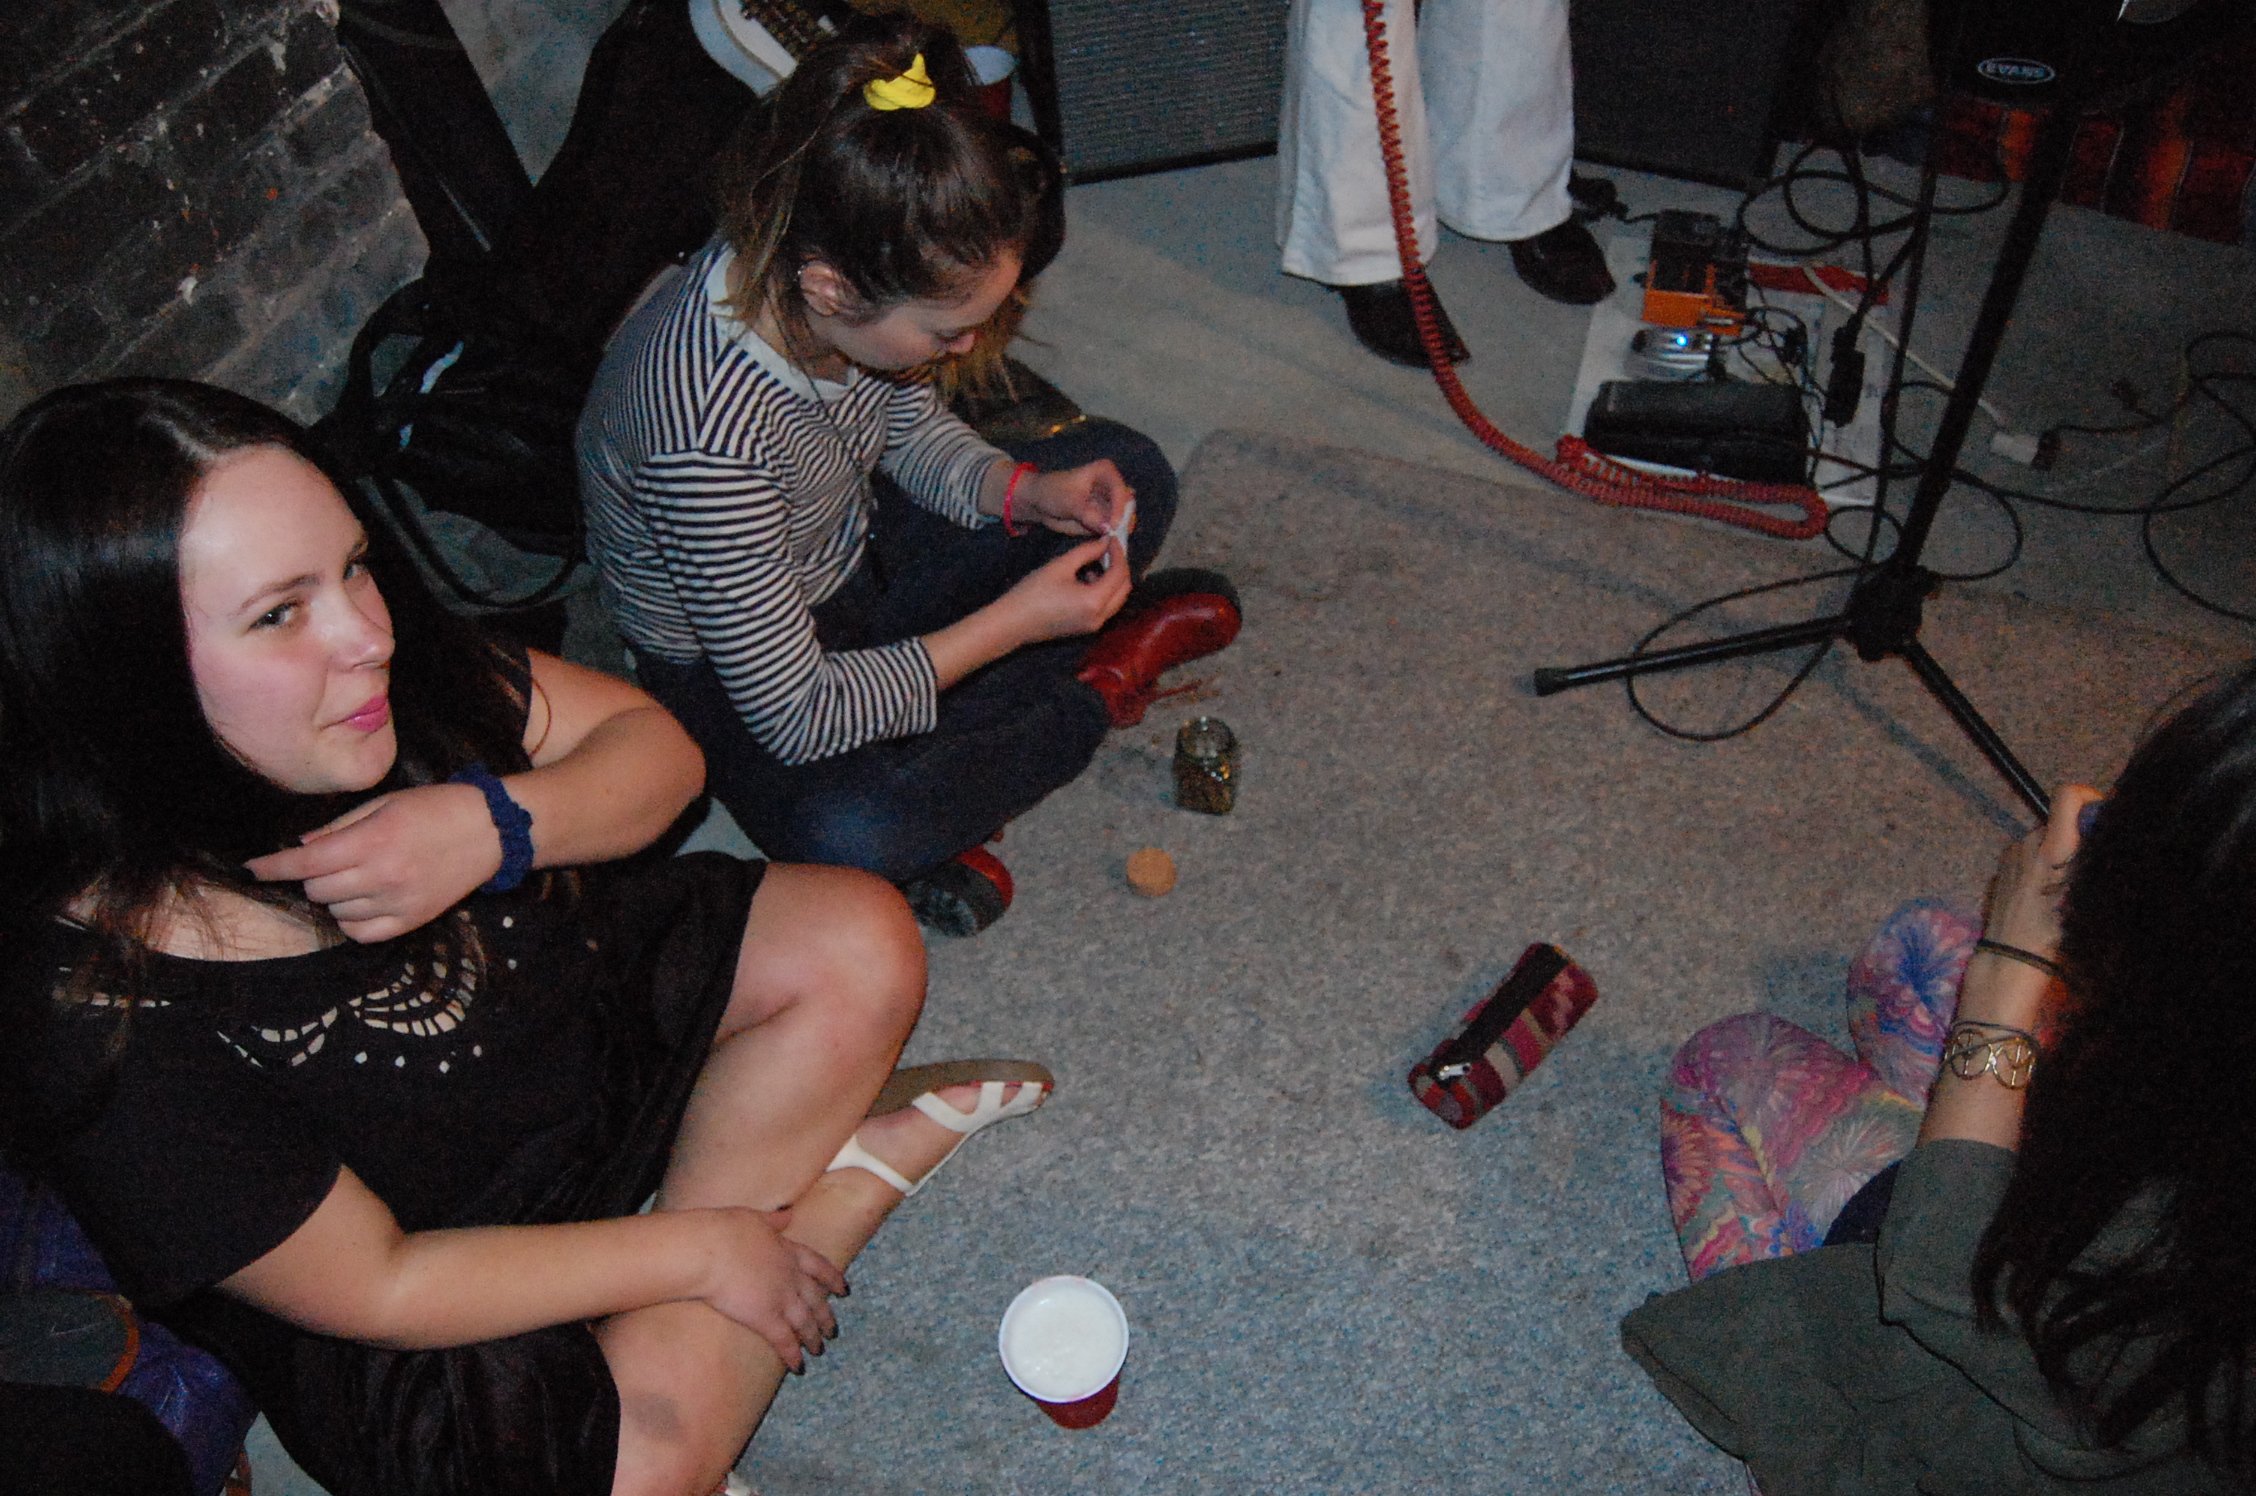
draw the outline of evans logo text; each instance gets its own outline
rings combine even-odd
[[[1984,60],[1978,64],[1976,70],[1981,76],[1994,82],[2009,84],[2030,85],[2049,83],[2056,78],[2056,70],[2049,65],[2032,59],[2001,57]]]

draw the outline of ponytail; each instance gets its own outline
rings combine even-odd
[[[862,16],[803,60],[765,109],[750,117],[719,163],[720,229],[744,266],[730,310],[749,325],[765,307],[774,309],[791,357],[805,363],[815,354],[796,280],[805,263],[819,259],[839,272],[858,304],[854,316],[873,318],[904,301],[947,297],[1004,253],[1025,254],[1038,233],[1042,170],[1007,127],[983,115],[976,102],[974,76],[960,46],[946,30],[905,16]],[[935,91],[931,104],[913,108],[877,108],[863,90],[906,73],[920,55]]]

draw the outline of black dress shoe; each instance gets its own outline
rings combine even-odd
[[[1393,363],[1414,368],[1431,368],[1418,330],[1410,296],[1402,280],[1372,284],[1335,287],[1345,306],[1350,327],[1364,347]],[[1436,297],[1434,305],[1449,363],[1458,365],[1469,361],[1471,355]]]
[[[1616,185],[1610,179],[1570,175],[1567,192],[1573,204],[1572,213],[1577,220],[1587,224],[1606,218],[1628,219],[1627,208],[1622,204]]]
[[[1524,283],[1549,299],[1569,305],[1591,305],[1604,299],[1615,290],[1615,282],[1606,265],[1602,250],[1588,228],[1572,217],[1554,228],[1534,237],[1510,242],[1513,263]]]

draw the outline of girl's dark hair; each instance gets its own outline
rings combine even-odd
[[[815,353],[796,280],[803,265],[818,259],[837,270],[861,305],[853,314],[873,319],[900,302],[947,297],[1006,251],[1031,262],[1044,234],[1045,164],[1010,126],[984,116],[974,99],[975,79],[959,44],[945,29],[905,16],[860,16],[801,62],[764,109],[753,111],[720,162],[718,211],[722,231],[746,268],[742,293],[731,309],[749,325],[764,307],[774,307],[794,360],[809,361]],[[864,99],[865,85],[903,74],[920,54],[938,94],[923,108],[879,110]]]
[[[218,885],[325,920],[296,886],[255,883],[241,863],[286,845],[364,796],[308,796],[284,790],[243,764],[206,722],[190,668],[177,555],[186,509],[206,474],[229,452],[275,447],[321,465],[297,424],[255,402],[205,384],[136,378],[70,387],[40,398],[0,432],[0,924],[47,919],[91,893],[92,927],[107,953],[130,964],[154,910],[166,899]],[[369,565],[392,613],[396,641],[390,692],[400,751],[390,775],[368,795],[440,779],[476,759],[503,773],[526,766],[521,741],[526,708],[506,659],[438,607],[382,526],[339,484],[370,537]]]
[[[2192,1448],[2245,1482],[2256,1472],[2256,1440],[2245,1390],[2256,1323],[2256,1190],[2249,1185],[2256,1144],[2256,767],[2256,667],[2244,668],[2172,715],[2139,746],[2078,849],[2067,876],[2060,952],[2075,998],[2057,1043],[2041,1062],[2029,1090],[2021,1148],[2006,1195],[1977,1252],[1975,1294],[1992,1324],[2008,1309],[2032,1346],[2043,1374],[2088,1416],[2100,1441],[2115,1445],[2155,1414],[2182,1410]],[[2085,1255],[2103,1228],[2128,1209],[2154,1211],[2152,1232],[2132,1254],[2103,1262]]]

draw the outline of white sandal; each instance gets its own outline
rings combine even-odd
[[[1003,1060],[962,1060],[907,1068],[894,1072],[872,1106],[869,1116],[883,1116],[910,1106],[962,1138],[920,1179],[912,1182],[861,1146],[857,1136],[848,1138],[824,1172],[860,1167],[908,1197],[922,1189],[970,1136],[999,1121],[1028,1114],[1038,1108],[1055,1089],[1055,1079],[1045,1067],[1031,1062]],[[981,1086],[980,1101],[970,1113],[958,1110],[934,1093],[950,1087],[976,1083]],[[1004,1093],[1015,1083],[1018,1093],[1005,1102]]]

